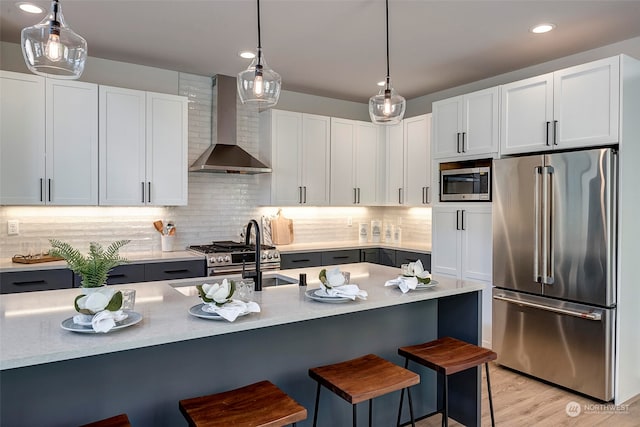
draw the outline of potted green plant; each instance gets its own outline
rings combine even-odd
[[[119,240],[112,243],[105,250],[101,244],[96,242],[90,242],[89,252],[87,256],[83,255],[80,251],[69,244],[55,239],[49,239],[52,247],[49,251],[50,255],[62,257],[67,263],[70,269],[81,277],[81,286],[84,288],[97,288],[105,285],[109,273],[114,267],[129,262],[124,258],[120,257],[118,253],[119,249],[130,242],[130,240]]]

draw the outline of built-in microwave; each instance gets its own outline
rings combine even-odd
[[[491,159],[476,160],[455,162],[440,163],[440,201],[491,201]]]

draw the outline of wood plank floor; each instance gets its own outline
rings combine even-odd
[[[540,426],[549,427],[572,426],[589,427],[596,426],[619,427],[640,427],[640,397],[635,398],[628,402],[628,410],[615,413],[608,412],[597,406],[601,403],[568,391],[519,374],[494,364],[489,364],[496,426],[514,427],[525,426]],[[491,422],[487,394],[485,372],[483,367],[482,410],[482,426],[491,426]],[[415,424],[420,427],[441,427],[441,415],[436,415]],[[579,405],[580,413],[574,417],[567,415],[566,407],[571,402],[575,402]],[[450,419],[449,426],[461,426],[461,424]]]

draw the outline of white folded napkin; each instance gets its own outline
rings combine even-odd
[[[327,296],[334,297],[345,297],[354,300],[358,298],[366,300],[369,294],[364,290],[359,289],[358,285],[354,284],[349,284],[328,288],[322,283],[320,283],[321,288]]]
[[[74,323],[86,326],[91,325],[94,331],[100,333],[107,333],[114,327],[116,323],[126,319],[129,316],[121,310],[115,311],[104,310],[92,315],[79,314],[73,317]]]
[[[202,308],[203,311],[217,314],[226,320],[231,322],[235,321],[238,316],[250,313],[256,312],[256,313],[261,311],[260,306],[254,301],[245,302],[238,300],[232,300],[220,306],[218,306],[213,303],[205,304]]]
[[[418,284],[418,279],[414,276],[399,276],[398,278],[386,281],[384,286],[398,286],[402,293],[406,293],[410,290],[415,290]]]

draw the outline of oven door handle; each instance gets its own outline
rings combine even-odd
[[[563,308],[549,306],[532,302],[509,298],[501,294],[493,295],[493,299],[502,301],[518,305],[547,311],[559,314],[572,316],[588,320],[598,321],[602,321],[602,314],[598,312],[583,312],[565,309]]]

